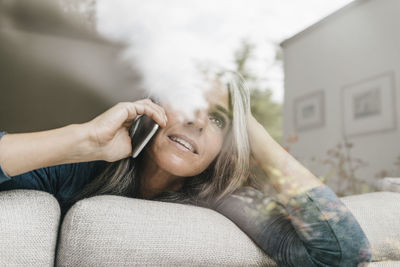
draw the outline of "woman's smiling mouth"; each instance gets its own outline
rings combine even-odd
[[[185,136],[181,135],[171,135],[167,137],[172,141],[176,143],[181,147],[182,147],[191,152],[195,154],[199,154],[197,152],[196,145],[192,140]]]

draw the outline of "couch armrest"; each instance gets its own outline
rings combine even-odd
[[[54,262],[60,216],[60,208],[56,199],[51,195],[44,192],[29,190],[14,190],[0,192],[0,266],[53,266]]]
[[[372,261],[400,261],[400,255],[400,193],[390,192],[375,192],[371,193],[350,196],[341,198],[343,202],[355,216],[370,242],[372,250]]]
[[[377,182],[378,188],[380,188],[382,192],[383,191],[396,192],[400,193],[400,177],[385,177]]]
[[[224,216],[213,210],[195,206],[113,196],[98,196],[80,201],[69,210],[62,224],[57,260],[57,266],[141,266],[145,265],[158,266],[191,266],[276,266],[272,260],[245,234],[232,222]]]

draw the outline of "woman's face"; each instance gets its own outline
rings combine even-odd
[[[167,107],[165,108],[168,120],[166,127],[160,128],[151,145],[147,150],[148,154],[158,167],[174,176],[187,177],[196,175],[204,171],[216,157],[221,150],[226,135],[230,127],[229,104],[228,90],[220,88],[209,91],[207,95],[207,100],[210,108],[196,111],[194,118],[190,119],[184,117],[182,113]]]

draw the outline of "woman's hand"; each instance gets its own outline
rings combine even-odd
[[[158,124],[162,127],[165,127],[167,122],[167,117],[163,108],[160,106],[154,103],[149,99],[145,99],[134,102],[121,102],[109,109],[92,120],[82,125],[88,134],[95,154],[97,159],[104,160],[111,162],[116,161],[129,156],[132,154],[131,139],[129,135],[129,129],[134,120],[136,120],[139,116],[144,114],[150,117]]]

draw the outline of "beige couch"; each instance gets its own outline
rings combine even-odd
[[[62,223],[60,220],[60,208],[55,198],[48,193],[29,190],[0,191],[0,266],[176,266],[276,266],[272,260],[245,234],[232,222],[221,214],[209,209],[185,205],[113,196],[99,196],[80,201],[71,208]],[[368,266],[400,266],[400,194],[392,192],[377,192],[341,198],[355,215],[370,241],[373,249],[373,262]]]

